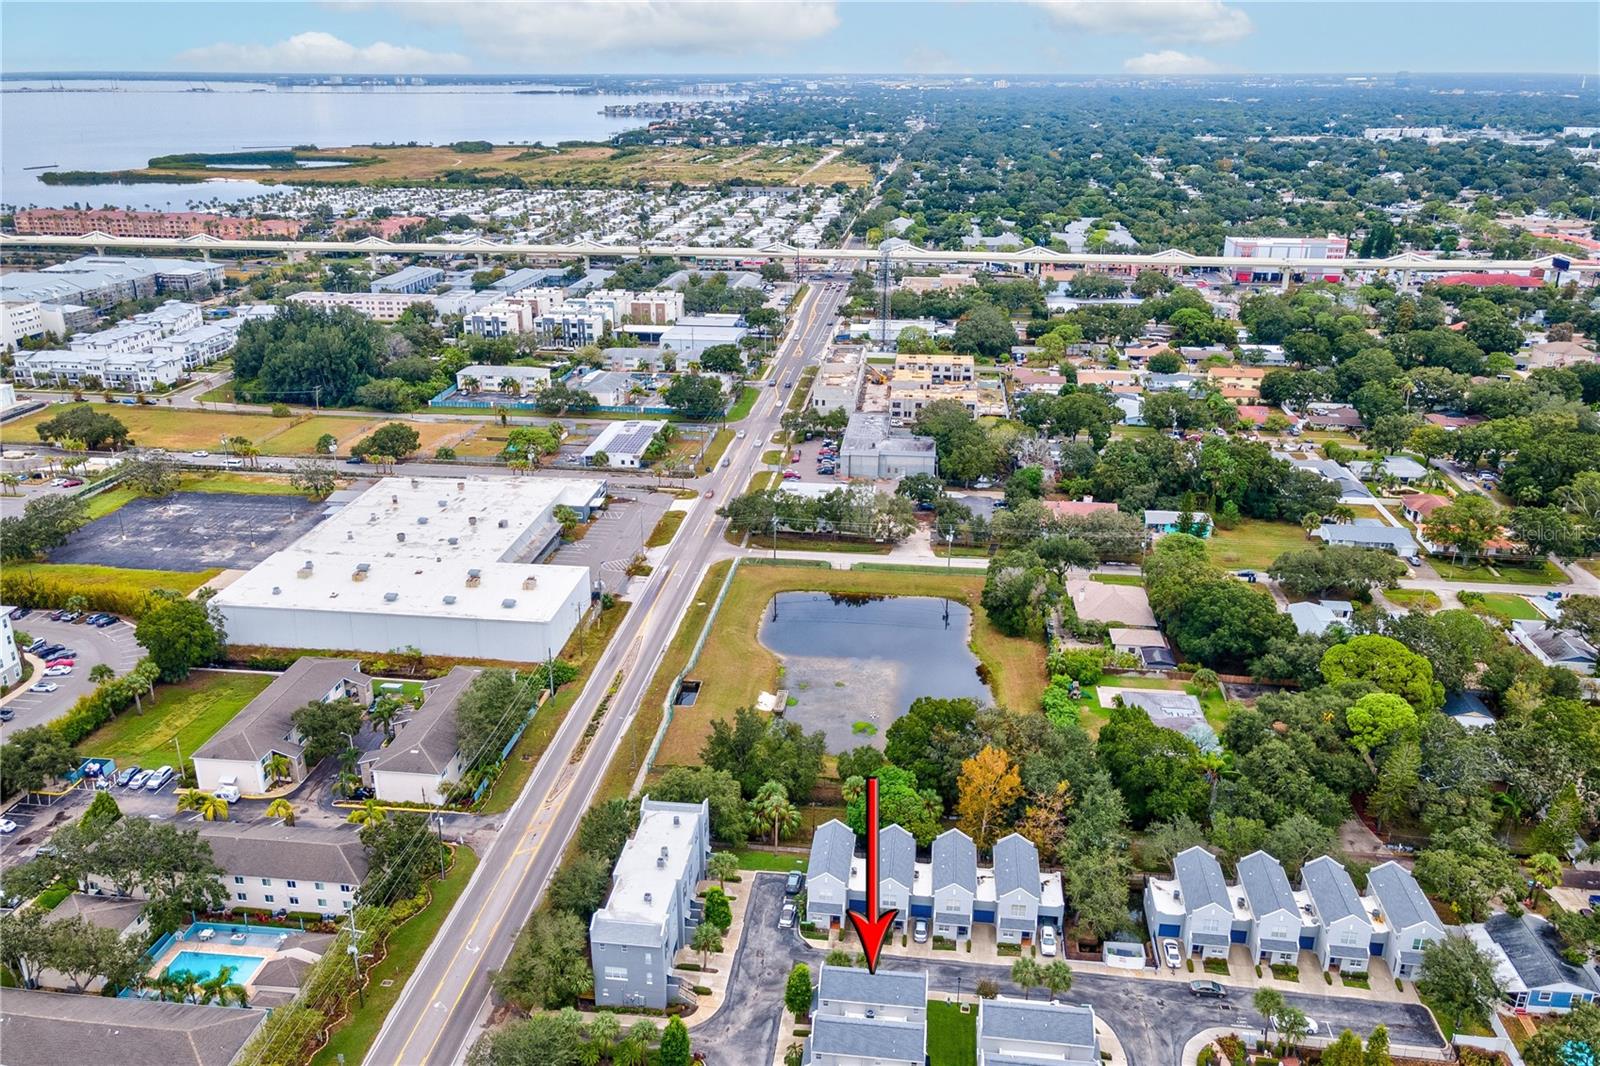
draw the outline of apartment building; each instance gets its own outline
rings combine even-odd
[[[226,241],[263,237],[296,239],[303,225],[297,220],[236,217],[197,212],[162,212],[113,209],[87,210],[63,208],[35,208],[16,211],[15,223],[18,234],[83,235],[98,233],[119,237],[184,238],[203,233]]]
[[[641,802],[639,824],[615,864],[607,903],[591,917],[590,936],[597,1006],[664,1008],[670,1003],[693,998],[692,989],[671,970],[676,952],[688,944],[701,912],[695,889],[704,875],[710,851],[708,802],[695,804],[655,801],[646,796]]]
[[[372,281],[369,287],[371,293],[408,294],[427,294],[444,281],[445,275],[442,269],[430,266],[412,265]]]
[[[927,1057],[926,1040],[927,974],[923,971],[876,971],[822,964],[812,1011],[812,1029],[804,1044],[802,1063],[812,1066],[924,1066]]]
[[[925,354],[897,353],[895,361],[895,374],[927,374],[933,383],[972,382],[976,376],[973,356],[948,353],[931,353]]]
[[[809,398],[809,404],[812,409],[824,413],[835,410],[854,411],[860,399],[865,377],[866,363],[865,353],[860,347],[831,348],[819,365]]]
[[[15,634],[10,617],[10,612],[16,608],[8,606],[0,606],[0,687],[8,687],[17,683],[22,677],[22,658],[15,639]]]
[[[1044,1001],[1021,1000],[1003,996],[979,1001],[977,1027],[977,1066],[1046,1066],[1053,1063],[1101,1063],[1100,1046],[1095,1031],[1095,1014],[1090,1006]]]
[[[40,337],[47,331],[41,304],[36,300],[8,300],[0,304],[0,348],[14,348],[24,340]]]
[[[151,351],[116,353],[69,350],[20,351],[15,355],[14,373],[17,383],[29,386],[45,386],[56,385],[97,387],[147,392],[175,384],[184,377],[186,362],[180,353]]]
[[[347,308],[375,321],[391,323],[397,321],[411,306],[430,303],[430,295],[423,293],[367,292],[324,292],[304,291],[290,295],[289,300],[321,309]]]
[[[481,393],[527,395],[548,384],[551,379],[551,369],[545,366],[470,364],[456,373],[456,382],[458,390],[464,393]]]
[[[456,716],[458,704],[481,672],[481,668],[456,666],[442,678],[425,683],[422,703],[392,721],[393,740],[360,763],[360,774],[379,800],[436,805],[446,803],[453,788],[461,779],[465,761],[457,740]],[[469,760],[480,754],[468,753]]]

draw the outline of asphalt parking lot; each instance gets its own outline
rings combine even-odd
[[[24,690],[4,705],[14,714],[14,720],[0,724],[0,739],[9,732],[49,722],[65,713],[77,700],[95,687],[88,676],[93,665],[107,663],[120,675],[128,673],[144,654],[134,638],[134,626],[125,620],[102,630],[86,624],[73,624],[50,621],[48,612],[36,610],[25,618],[12,623],[14,630],[65,645],[76,653],[74,671],[69,675],[45,678],[37,665],[28,685],[48,680],[58,686],[55,692],[39,693]]]
[[[49,553],[53,563],[84,563],[121,567],[193,572],[216,568],[245,568],[257,564],[319,523],[325,505],[299,496],[180,492],[161,499],[140,498],[74,532],[62,546]]]
[[[547,561],[553,564],[590,567],[592,579],[602,581],[607,591],[615,593],[627,584],[627,566],[675,498],[669,493],[622,489],[595,518],[583,539],[558,548]]]

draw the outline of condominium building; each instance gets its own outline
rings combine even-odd
[[[15,217],[16,230],[20,234],[81,235],[97,233],[120,237],[183,238],[199,234],[230,240],[264,237],[295,239],[300,233],[303,224],[295,220],[236,217],[197,212],[165,212],[112,209],[88,210],[65,208],[34,208],[16,211]]]
[[[897,353],[895,361],[895,373],[926,374],[933,383],[938,384],[953,382],[972,382],[975,378],[974,356],[948,353],[931,353],[925,354]]]
[[[811,1032],[804,1044],[802,1062],[807,1066],[925,1066],[927,1058],[927,975],[925,971],[868,971],[861,968],[821,965],[812,1012]]]
[[[979,1001],[977,1028],[977,1066],[1036,1066],[1071,1063],[1099,1063],[1102,1058],[1095,1030],[1095,1015],[1091,1006],[1045,1001],[1019,1000],[1009,997],[996,997]]]
[[[379,322],[396,322],[411,306],[430,303],[430,297],[426,293],[362,292],[334,292],[304,291],[290,295],[289,300],[321,309],[346,308]]]
[[[372,293],[394,293],[417,294],[431,293],[433,289],[444,281],[444,271],[440,268],[418,265],[411,265],[372,281],[369,288]]]

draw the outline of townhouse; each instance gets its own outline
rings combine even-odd
[[[895,374],[927,374],[932,382],[936,384],[971,382],[975,380],[974,356],[948,353],[929,353],[925,354],[897,353],[895,360]]]
[[[898,824],[890,824],[879,829],[879,902],[880,912],[891,909],[897,910],[895,927],[903,930],[910,925],[912,917],[912,894],[916,885],[916,845],[911,833]]]
[[[1375,942],[1382,942],[1382,957],[1395,978],[1414,977],[1420,966],[1423,952],[1428,944],[1445,939],[1446,929],[1409,870],[1391,860],[1369,870],[1365,898],[1368,908],[1381,923],[1381,931]]]
[[[980,1001],[977,1025],[977,1066],[1027,1066],[1060,1063],[1100,1063],[1100,1046],[1095,1031],[1095,1015],[1092,1007],[1045,1001],[1018,1000],[1010,997],[997,997]]]
[[[849,905],[849,891],[855,844],[854,833],[842,821],[831,819],[815,830],[808,861],[806,887],[807,892],[805,922],[826,928],[832,925],[843,926]]]
[[[1232,942],[1246,943],[1248,938],[1248,909],[1236,910],[1219,862],[1211,853],[1196,845],[1177,855],[1173,861],[1174,879],[1147,878],[1144,897],[1146,917],[1152,940],[1177,939],[1185,958],[1198,953],[1204,958],[1226,958]]]
[[[591,916],[590,937],[597,1005],[662,1009],[672,1002],[693,1002],[693,988],[671,971],[676,952],[688,944],[701,913],[695,889],[704,876],[710,851],[708,801],[697,804],[656,801],[646,796],[641,802],[639,823],[616,862],[606,903]]]
[[[1382,952],[1373,950],[1377,935],[1372,916],[1364,905],[1349,874],[1342,865],[1329,856],[1321,856],[1303,865],[1302,872],[1303,891],[1312,909],[1310,917],[1314,919],[1316,927],[1311,947],[1322,969],[1358,973],[1366,972],[1371,955]]]
[[[932,931],[934,936],[960,943],[969,939],[974,920],[974,907],[977,889],[977,857],[974,842],[962,830],[950,829],[936,837],[932,846],[931,880],[932,900]]]
[[[1252,961],[1272,964],[1296,963],[1303,939],[1308,933],[1301,906],[1278,859],[1260,850],[1240,859],[1237,865],[1239,883],[1252,917],[1246,937],[1246,945]]]
[[[1033,843],[1019,834],[1013,833],[996,842],[993,851],[994,922],[997,942],[1019,944],[1035,939],[1041,919],[1050,918],[1058,927],[1064,914],[1059,904],[1053,909],[1045,904],[1044,893],[1049,883],[1041,879],[1037,849]],[[1059,891],[1059,876],[1054,883]]]
[[[927,1057],[926,1036],[927,974],[923,971],[877,971],[822,964],[814,997],[811,1032],[803,1046],[802,1063],[814,1066],[924,1066]]]

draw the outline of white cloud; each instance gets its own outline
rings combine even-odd
[[[1123,69],[1130,73],[1144,75],[1171,75],[1216,73],[1221,69],[1218,65],[1203,57],[1188,54],[1172,49],[1146,53],[1126,59],[1123,63]]]
[[[1095,34],[1129,34],[1158,42],[1219,43],[1240,40],[1253,32],[1253,24],[1246,13],[1219,0],[1121,0],[1115,3],[1104,0],[1029,0],[1047,12],[1051,20],[1063,29]]]
[[[500,62],[568,66],[595,52],[627,58],[652,53],[731,55],[780,51],[787,45],[826,36],[840,23],[835,0],[646,0],[577,2],[566,0],[529,4],[452,0],[444,2],[394,4],[391,9],[401,17],[456,29],[486,57]]]
[[[421,48],[378,41],[367,45],[354,45],[328,33],[312,31],[298,34],[276,43],[252,44],[218,43],[185,51],[175,58],[177,65],[183,68],[214,71],[342,73],[443,73],[468,70],[472,63],[461,54],[434,52]]]
[[[955,57],[943,49],[926,45],[917,45],[907,51],[900,68],[910,73],[929,74],[948,74],[965,72]]]

